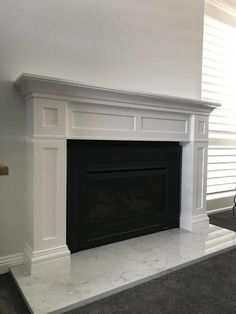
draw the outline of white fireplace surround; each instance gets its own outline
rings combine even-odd
[[[206,190],[208,135],[208,122],[210,112],[220,105],[204,101],[152,94],[147,94],[130,91],[116,90],[86,85],[59,79],[27,74],[23,74],[13,83],[23,94],[26,106],[27,185],[27,215],[28,223],[27,236],[24,253],[24,258],[27,269],[32,274],[70,263],[70,252],[66,244],[66,173],[67,169],[66,158],[67,151],[66,144],[66,139],[121,140],[158,141],[176,141],[182,144],[181,208],[180,221],[180,227],[190,231],[200,230],[204,226],[209,224],[208,217],[206,213]]]

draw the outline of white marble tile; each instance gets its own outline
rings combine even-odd
[[[169,230],[104,246],[83,251],[72,255],[71,265],[55,269],[49,272],[31,276],[27,272],[23,265],[11,268],[12,273],[20,288],[33,313],[42,314],[53,312],[64,312],[60,309],[67,307],[72,308],[76,305],[81,305],[149,279],[157,277],[180,266],[194,261],[207,255],[218,251],[224,248],[235,245],[236,241],[236,237],[234,232],[218,227],[210,225],[207,230],[201,230],[201,232],[193,233],[178,229]]]

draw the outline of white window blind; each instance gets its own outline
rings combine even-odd
[[[221,139],[221,146],[209,146],[208,167],[207,200],[211,199],[225,197],[234,195],[236,184],[236,146],[224,146],[224,139],[236,140],[236,29],[212,18],[205,15],[203,54],[202,81],[202,99],[219,102],[223,105],[218,109],[214,110],[210,117],[209,132],[209,138]]]

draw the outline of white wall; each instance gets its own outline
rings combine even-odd
[[[18,252],[21,250],[23,244],[24,232],[25,197],[24,174],[24,108],[21,97],[13,90],[11,81],[8,75],[4,75],[0,68],[0,163],[7,164],[10,171],[9,176],[0,176],[0,257],[6,255]],[[0,63],[4,60],[0,59]]]
[[[24,132],[24,111],[21,98],[14,90],[10,82],[22,72],[52,76],[113,88],[127,89],[196,98],[200,98],[201,88],[201,62],[204,0],[118,0],[59,0],[55,1],[45,0],[38,1],[22,0],[1,1],[0,20],[0,73],[1,77],[0,114],[1,137],[0,160],[10,166],[10,177],[0,177],[0,207],[1,211],[0,230],[0,256],[22,251],[24,236],[24,219],[25,215],[24,196],[24,144],[22,140]]]

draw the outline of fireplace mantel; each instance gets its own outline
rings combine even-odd
[[[25,262],[30,273],[34,273],[69,263],[70,259],[70,253],[66,244],[66,139],[73,139],[157,141],[176,141],[182,144],[181,210],[180,221],[180,227],[190,231],[200,230],[203,226],[209,223],[206,213],[206,180],[208,137],[208,123],[209,113],[220,104],[191,99],[102,88],[59,79],[27,74],[23,74],[13,83],[23,94],[26,106],[27,177],[28,221],[27,239],[24,252]]]
[[[20,89],[24,97],[26,98],[34,96],[46,94],[50,95],[50,98],[60,98],[73,100],[73,99],[82,101],[87,100],[93,101],[95,103],[100,100],[103,102],[110,101],[117,105],[124,103],[137,105],[158,107],[162,104],[165,108],[176,109],[189,112],[211,112],[216,107],[221,105],[215,103],[194,99],[163,95],[151,93],[145,93],[129,90],[118,90],[84,84],[68,80],[23,73],[15,80],[14,85]]]

